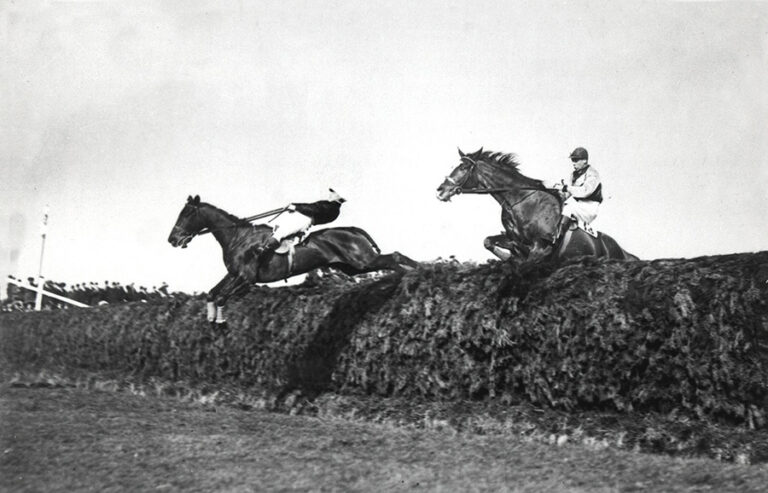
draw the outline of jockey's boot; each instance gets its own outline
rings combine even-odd
[[[277,249],[281,242],[281,241],[272,236],[262,244],[256,247],[252,247],[248,252],[249,256],[246,260],[247,262],[255,258],[256,263],[255,263],[257,272],[265,262],[267,262],[272,253]]]
[[[559,243],[561,239],[565,234],[573,221],[573,219],[569,216],[561,216],[560,222],[557,229],[556,234],[553,240],[553,244]]]
[[[251,247],[246,254],[246,262],[248,262],[254,258],[266,258],[266,254],[273,252],[280,245],[280,241],[273,237],[271,237],[263,243],[257,246]]]
[[[276,250],[282,242],[273,236],[271,236],[264,244],[261,248],[260,255],[268,254]]]

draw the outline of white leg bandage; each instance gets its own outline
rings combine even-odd
[[[223,307],[217,305],[216,310],[216,317],[215,321],[218,325],[219,324],[226,322],[226,320],[223,313]]]

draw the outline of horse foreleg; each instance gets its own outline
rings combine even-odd
[[[206,297],[207,319],[210,323],[216,321],[217,311],[218,313],[217,306],[220,294],[224,287],[232,281],[233,277],[232,275],[228,273],[208,292]]]
[[[535,241],[532,248],[529,251],[527,260],[530,262],[537,263],[542,261],[548,258],[553,252],[553,245],[549,242],[545,240],[541,240],[539,241]]]
[[[402,273],[413,270],[419,265],[417,262],[399,252],[396,251],[390,254],[383,254],[379,255],[364,268],[368,271],[385,270],[391,270]]]
[[[524,258],[528,253],[521,247],[519,243],[509,239],[506,235],[501,234],[499,235],[490,236],[484,239],[484,247],[500,259],[504,261],[508,260],[513,257],[518,258]]]
[[[238,276],[228,274],[215,286],[209,292],[207,298],[207,321],[219,324],[225,323],[226,319],[224,316],[224,307],[228,299],[239,291],[248,286],[248,282]]]

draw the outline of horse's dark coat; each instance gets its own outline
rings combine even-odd
[[[549,259],[560,260],[584,255],[636,261],[637,257],[623,250],[613,238],[600,232],[597,239],[580,230],[574,231],[555,244],[555,237],[562,210],[563,202],[558,193],[545,187],[541,181],[523,175],[519,170],[515,155],[481,150],[468,155],[459,150],[460,163],[437,189],[439,199],[445,201],[458,194],[465,193],[489,193],[502,207],[501,221],[505,231],[501,234],[487,237],[484,242],[485,247],[500,258],[535,262]]]
[[[398,252],[383,255],[369,234],[357,227],[343,227],[322,229],[309,234],[295,249],[292,265],[289,267],[288,256],[269,253],[259,256],[259,249],[271,235],[273,228],[262,224],[254,225],[214,206],[200,201],[199,196],[190,197],[179,215],[168,240],[174,246],[186,247],[193,237],[203,231],[210,231],[222,247],[224,262],[228,273],[208,294],[208,299],[220,307],[224,305],[229,297],[248,288],[251,284],[271,282],[308,272],[314,269],[327,266],[335,267],[348,274],[357,274],[381,270],[403,271],[414,267],[418,263]]]

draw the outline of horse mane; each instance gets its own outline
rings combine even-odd
[[[531,178],[521,173],[519,170],[520,163],[516,154],[512,153],[505,153],[486,150],[481,150],[471,157],[477,162],[481,161],[498,170],[500,174],[504,175],[525,186],[544,190],[548,190],[541,180]]]
[[[205,206],[218,212],[228,219],[232,221],[236,226],[255,227],[271,228],[269,226],[262,224],[253,224],[246,220],[228,212],[209,203],[204,202],[200,202],[200,206]]]

